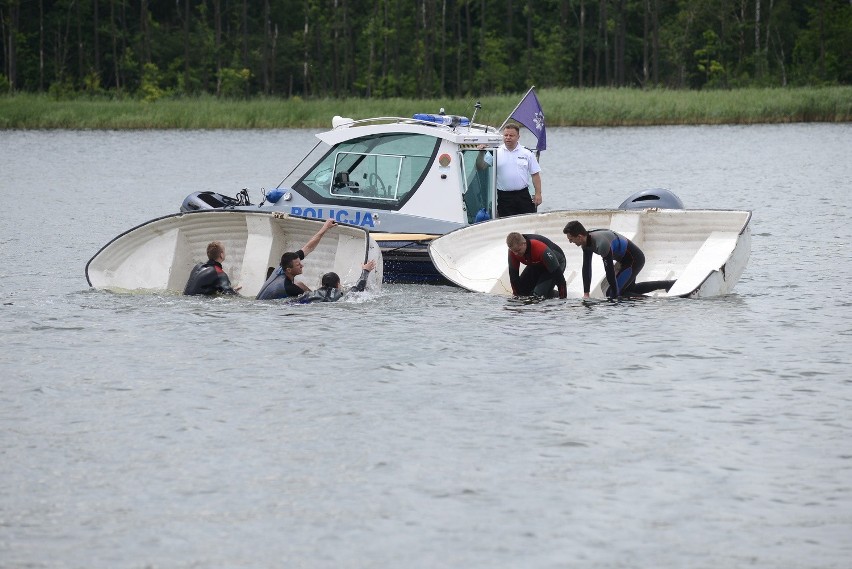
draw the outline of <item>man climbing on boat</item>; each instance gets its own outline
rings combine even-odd
[[[566,264],[566,257],[561,248],[546,237],[536,234],[523,234],[516,232],[512,232],[507,235],[506,242],[509,249],[508,258],[509,274],[512,291],[515,296],[535,296],[543,298],[549,298],[553,296],[553,288],[557,288],[559,298],[565,299],[567,295],[567,287],[564,275]],[[519,275],[520,264],[527,266]]]
[[[302,282],[297,282],[293,279],[303,272],[302,260],[316,248],[325,233],[337,223],[332,219],[328,219],[320,229],[302,248],[295,252],[286,252],[282,255],[280,265],[269,277],[262,286],[256,297],[259,300],[267,300],[298,296],[306,292],[310,292],[310,288]]]
[[[235,295],[241,287],[232,288],[229,278],[223,269],[222,264],[225,259],[225,249],[222,243],[217,240],[209,243],[206,250],[208,258],[207,263],[198,263],[192,270],[184,290],[184,295],[204,295],[213,296],[218,294]]]
[[[370,260],[362,266],[362,272],[357,284],[351,287],[348,291],[344,291],[342,287],[339,275],[334,272],[330,272],[323,275],[320,288],[315,291],[305,292],[294,300],[294,302],[302,303],[323,302],[335,302],[349,293],[356,292],[362,292],[365,290],[369,272],[375,269],[376,264],[375,260]]]
[[[619,233],[606,229],[587,230],[578,220],[567,223],[563,230],[569,241],[583,250],[583,262],[582,271],[584,298],[589,298],[591,279],[591,259],[593,254],[599,254],[603,260],[608,286],[606,293],[607,298],[617,298],[622,296],[639,295],[661,289],[669,290],[676,281],[650,281],[636,284],[635,280],[645,263],[645,255],[637,245]],[[619,263],[617,272],[613,263]]]
[[[503,128],[503,143],[496,151],[497,215],[501,217],[529,213],[535,213],[542,200],[541,168],[533,152],[519,144],[520,130],[518,124],[510,123]],[[480,146],[476,162],[477,170],[483,170],[495,164],[495,154],[485,152],[485,146]],[[530,196],[529,189],[530,180],[534,189],[534,196]]]

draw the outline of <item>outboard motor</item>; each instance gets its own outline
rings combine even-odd
[[[672,192],[666,189],[650,189],[637,192],[626,199],[617,209],[630,210],[651,208],[670,209],[685,209],[682,201]]]
[[[251,205],[247,190],[243,189],[238,193],[236,198],[232,198],[212,191],[205,191],[195,192],[187,196],[182,203],[180,210],[182,212],[189,212],[202,210],[226,208],[231,207]]]

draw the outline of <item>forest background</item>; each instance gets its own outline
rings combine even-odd
[[[523,92],[529,87],[661,87],[680,89],[838,85],[852,85],[852,1],[841,0],[369,0],[0,0],[1,92],[48,92],[58,98],[80,94],[153,99],[175,95],[321,97],[410,98],[455,97]]]
[[[0,0],[0,93],[19,97],[5,108],[30,115],[47,110],[43,99],[25,97],[32,93],[52,101],[152,101],[209,98],[222,101],[284,99],[296,104],[327,99],[394,100],[435,100],[435,112],[441,100],[462,101],[468,114],[468,99],[495,96],[502,112],[502,95],[522,93],[536,84],[551,124],[578,124],[572,120],[558,120],[555,107],[574,105],[563,93],[593,90],[588,99],[601,99],[600,88],[618,104],[619,91],[661,91],[716,92],[715,98],[689,103],[696,106],[743,98],[719,94],[731,90],[757,91],[757,107],[772,105],[779,96],[775,91],[792,91],[790,97],[817,101],[783,120],[849,120],[852,79],[852,0],[370,0]],[[638,97],[633,106],[648,107],[648,99]],[[295,116],[291,127],[306,123]],[[5,127],[19,124],[7,117]]]

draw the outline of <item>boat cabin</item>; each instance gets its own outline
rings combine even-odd
[[[320,141],[298,166],[266,198],[274,209],[283,209],[294,215],[323,218],[332,217],[339,222],[357,225],[378,232],[440,234],[494,216],[495,173],[493,168],[477,171],[476,162],[479,144],[495,149],[503,140],[494,127],[472,124],[461,117],[453,117],[443,125],[443,115],[434,115],[440,122],[418,118],[377,118],[358,121],[334,117],[334,129],[317,135]]]

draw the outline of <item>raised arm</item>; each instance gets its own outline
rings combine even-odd
[[[358,282],[355,286],[351,287],[350,292],[360,292],[365,290],[369,272],[375,269],[376,264],[375,260],[370,260],[370,261],[362,265],[362,272]]]
[[[480,144],[477,148],[478,148],[477,159],[476,157],[475,165],[477,170],[483,170],[487,169],[490,165],[486,162],[485,158],[486,154],[485,145]]]
[[[319,243],[325,233],[332,227],[336,225],[336,222],[332,219],[328,219],[321,228],[301,249],[306,256],[314,250]]]

